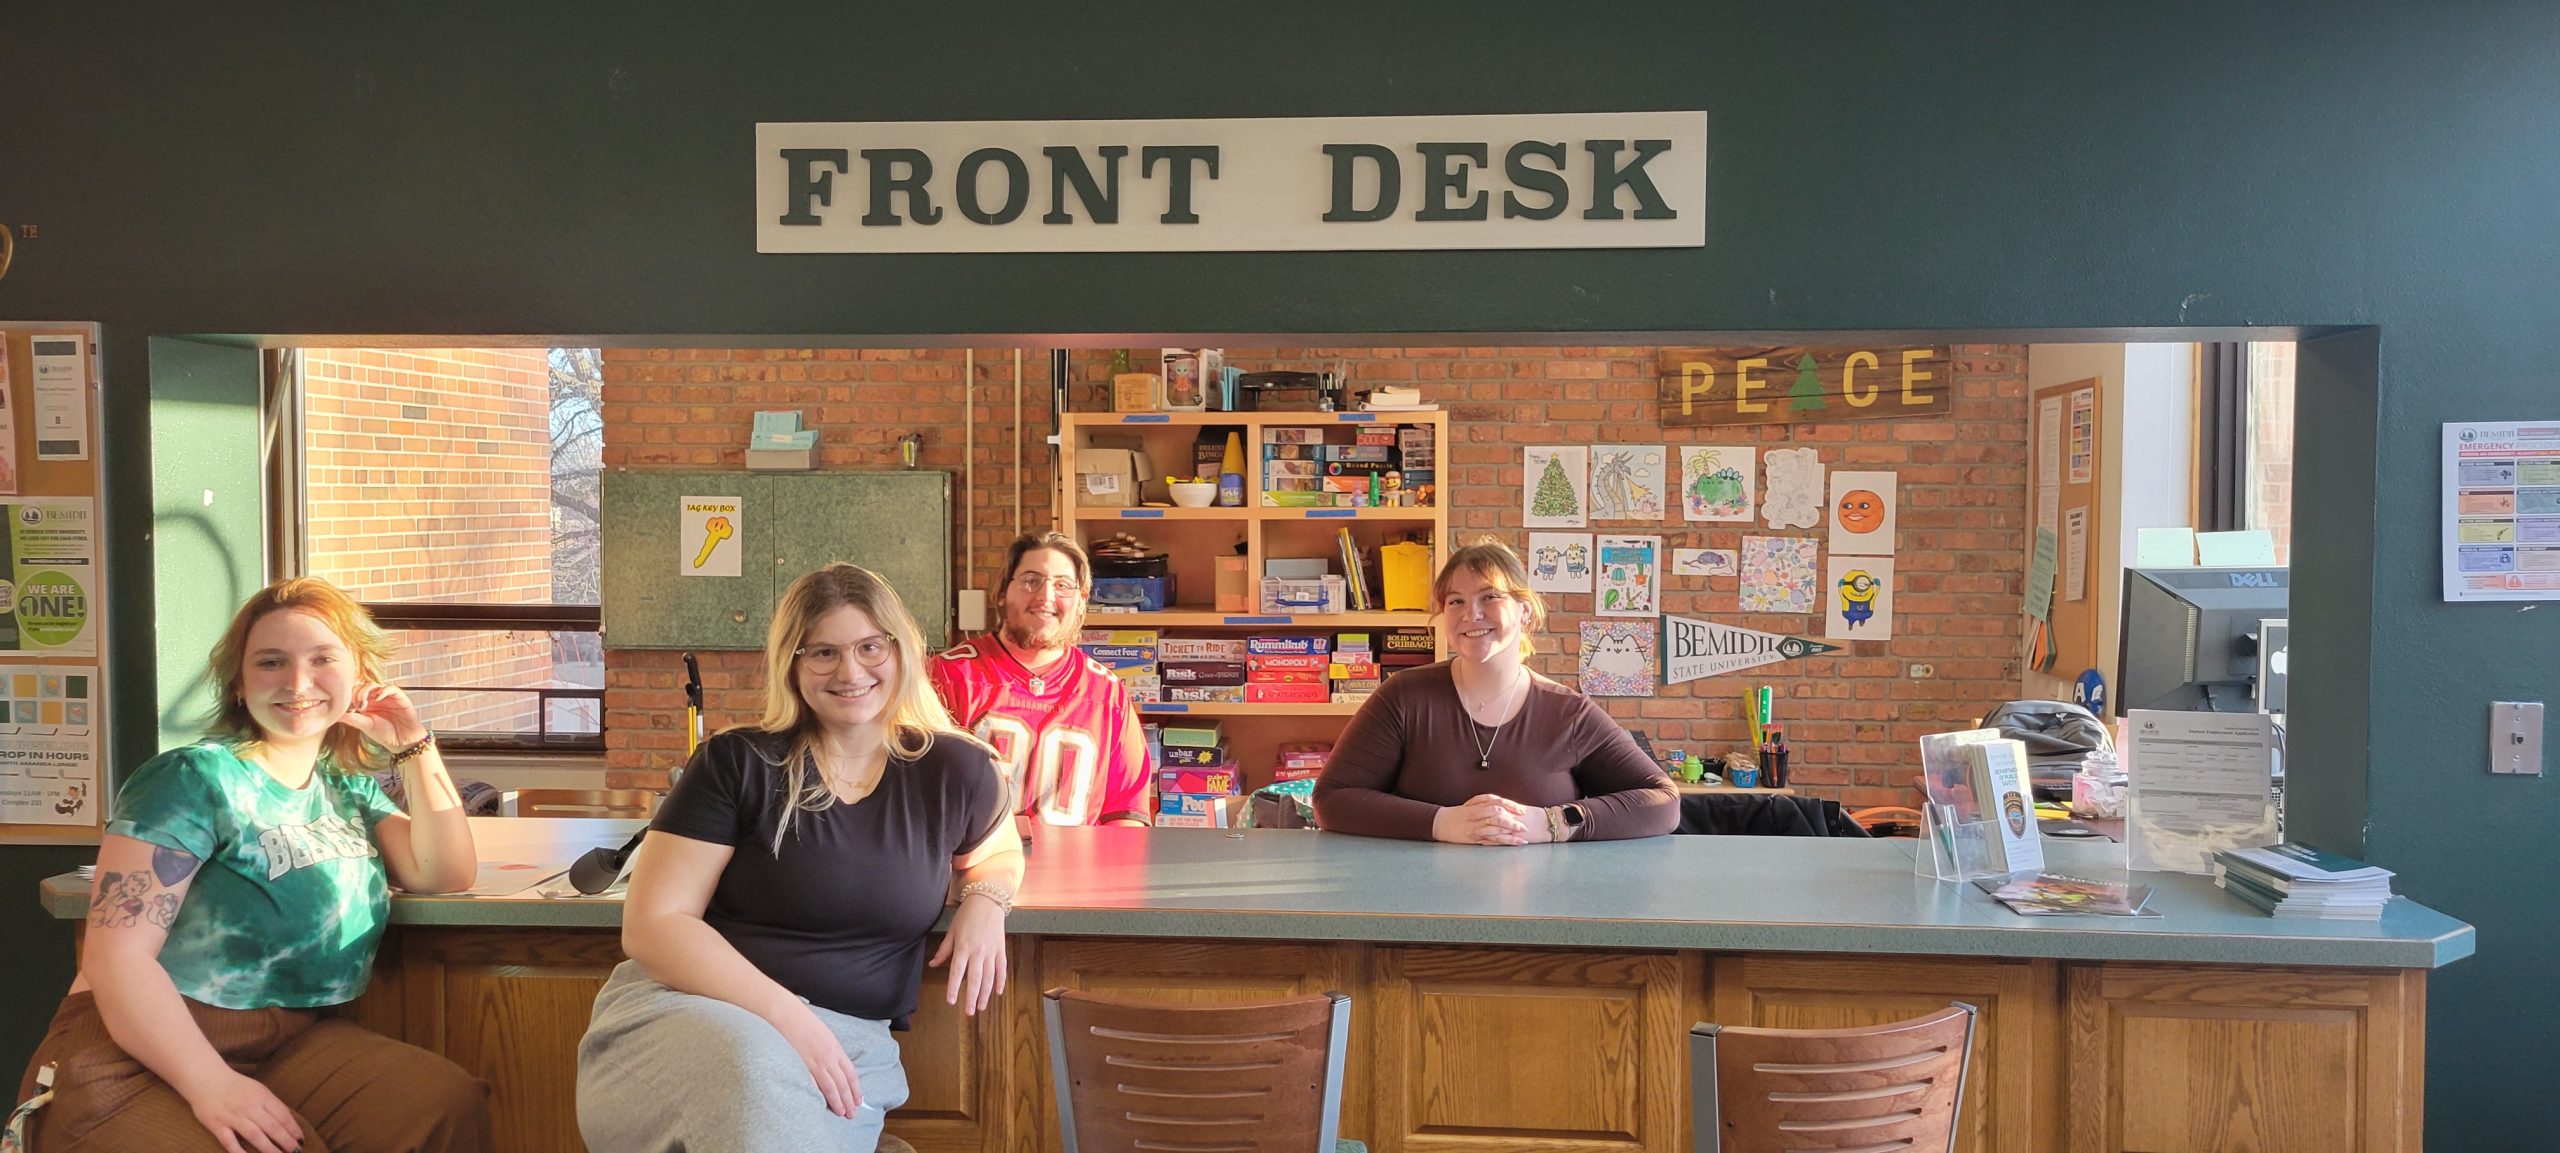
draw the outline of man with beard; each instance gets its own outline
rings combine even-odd
[[[1090,560],[1073,538],[1055,532],[1022,535],[1010,545],[1000,594],[998,628],[931,659],[928,675],[956,721],[994,746],[1014,792],[1014,811],[1026,821],[1052,825],[1149,824],[1149,768],[1143,734],[1127,690],[1108,669],[1076,649],[1090,585]]]

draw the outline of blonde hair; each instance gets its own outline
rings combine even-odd
[[[1521,559],[1500,540],[1490,537],[1482,537],[1455,550],[1436,576],[1431,591],[1434,617],[1442,616],[1451,585],[1460,571],[1472,573],[1500,592],[1523,604],[1526,613],[1519,643],[1520,655],[1525,660],[1535,654],[1535,635],[1544,629],[1548,611],[1539,593],[1530,585],[1528,573]]]
[[[886,716],[889,752],[897,758],[911,760],[922,756],[940,735],[961,735],[924,671],[926,658],[920,629],[892,587],[875,572],[840,561],[799,577],[786,589],[769,628],[766,649],[766,707],[760,720],[748,728],[790,739],[783,766],[787,801],[774,833],[776,853],[797,812],[824,810],[834,801],[822,774],[811,774],[821,735],[818,723],[800,694],[794,674],[799,651],[816,622],[839,609],[851,607],[868,615],[892,644],[897,660],[897,675],[891,684]]]
[[[206,733],[243,745],[263,744],[266,734],[244,701],[244,669],[249,635],[259,621],[280,611],[301,611],[317,619],[341,641],[355,662],[357,683],[384,683],[382,669],[391,656],[392,645],[365,608],[344,591],[320,577],[300,577],[278,581],[252,595],[237,612],[209,655],[210,681],[216,688],[216,707],[206,722]],[[383,767],[388,758],[350,725],[335,724],[323,737],[324,764],[344,773],[370,772]]]

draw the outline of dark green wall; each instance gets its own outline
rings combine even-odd
[[[2486,700],[2560,698],[2560,612],[2441,604],[2433,575],[2438,422],[2553,414],[2560,248],[2551,215],[2560,161],[2560,10],[2543,3],[2163,2],[2141,5],[1785,3],[1308,3],[1258,8],[1123,3],[1103,22],[1074,5],[447,4],[398,20],[323,8],[290,20],[182,5],[38,6],[11,18],[0,219],[42,224],[0,289],[0,315],[105,321],[110,396],[137,397],[152,333],[709,334],[1963,329],[2292,325],[2369,327],[2303,422],[2336,438],[2303,452],[2298,494],[2303,626],[2297,724],[2326,730],[2305,817],[2403,873],[2402,890],[2481,926],[2481,955],[2439,975],[2431,1008],[2430,1137],[2438,1148],[2507,1148],[2539,1129],[2540,1071],[2560,1061],[2560,995],[2544,964],[2559,941],[2548,781],[2490,779],[2482,769]],[[1707,247],[1661,252],[761,257],[753,253],[749,148],[756,120],[1408,114],[1707,108],[1713,157]],[[148,587],[116,586],[118,699],[149,700]],[[147,557],[148,467],[134,452],[116,461],[109,516],[120,558]],[[116,719],[120,762],[156,739],[152,718],[130,708]],[[140,437],[140,408],[110,403],[109,433]]]

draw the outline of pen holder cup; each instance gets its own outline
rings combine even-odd
[[[1940,822],[1935,806],[1922,806],[1921,848],[1915,852],[1915,874],[1947,882],[1968,882],[1987,877],[2006,877],[2012,874],[2000,864],[2001,821],[1995,818],[1975,821]]]

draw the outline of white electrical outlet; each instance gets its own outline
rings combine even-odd
[[[2541,776],[2543,772],[2543,720],[2544,706],[2542,702],[2492,702],[2489,742],[2490,769],[2491,773]]]
[[[962,632],[983,632],[986,627],[986,592],[982,589],[970,588],[959,591],[957,602],[957,625]]]

